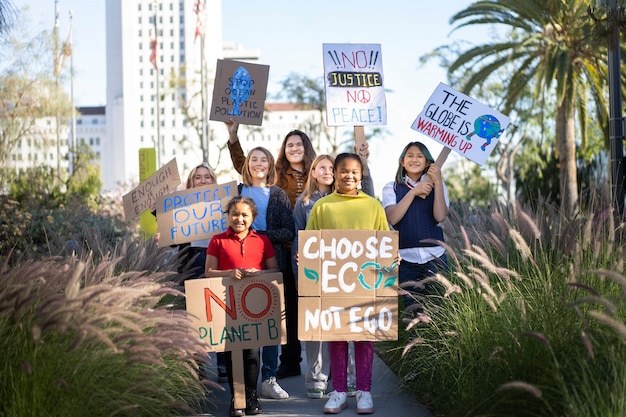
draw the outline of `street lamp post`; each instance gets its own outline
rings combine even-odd
[[[620,32],[619,25],[621,12],[617,5],[617,0],[603,0],[607,7],[608,55],[609,99],[609,127],[611,182],[615,213],[620,222],[624,220],[624,153],[623,148],[624,132],[622,112],[622,101],[620,65]]]

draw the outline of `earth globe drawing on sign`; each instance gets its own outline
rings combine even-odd
[[[486,147],[491,144],[491,140],[495,138],[499,138],[504,129],[501,129],[501,125],[497,118],[491,115],[483,115],[474,120],[474,131],[466,136],[467,140],[471,140],[472,136],[476,135],[486,140],[486,143],[481,146],[481,150],[485,151]]]
[[[239,66],[234,72],[229,82],[230,98],[233,104],[233,108],[228,113],[228,115],[233,115],[237,116],[241,115],[240,105],[250,97],[254,82],[251,78],[250,74],[243,66]]]

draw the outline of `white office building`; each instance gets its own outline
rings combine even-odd
[[[200,36],[196,37],[199,16],[195,11],[197,0],[106,0],[107,95],[106,110],[108,139],[107,149],[102,153],[103,190],[112,190],[123,184],[136,184],[139,179],[138,153],[140,148],[157,148],[157,165],[163,165],[176,156],[180,169],[194,165],[203,159],[198,131],[189,124],[182,108],[190,103],[189,114],[197,118],[201,117],[202,109],[201,91],[202,91],[201,74],[212,84],[216,60],[222,56],[221,0],[206,0],[205,12],[201,20],[205,35],[204,42]],[[202,55],[207,63],[205,69],[201,68]],[[210,97],[213,92],[207,91],[205,97]]]

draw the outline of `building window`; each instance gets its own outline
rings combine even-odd
[[[96,125],[98,124],[98,120],[99,119],[95,118],[93,119],[92,120],[92,125]]]
[[[98,137],[96,138],[95,139],[95,143],[98,147],[100,144],[100,138]]]
[[[94,145],[94,140],[93,138],[89,138],[89,145],[92,146]]]
[[[82,119],[77,119],[77,122],[76,120],[77,125],[82,125]]]

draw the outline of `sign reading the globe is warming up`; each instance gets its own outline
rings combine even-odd
[[[440,82],[421,112],[410,128],[426,135],[463,156],[479,164],[483,165],[495,147],[500,137],[510,122],[508,117]]]

